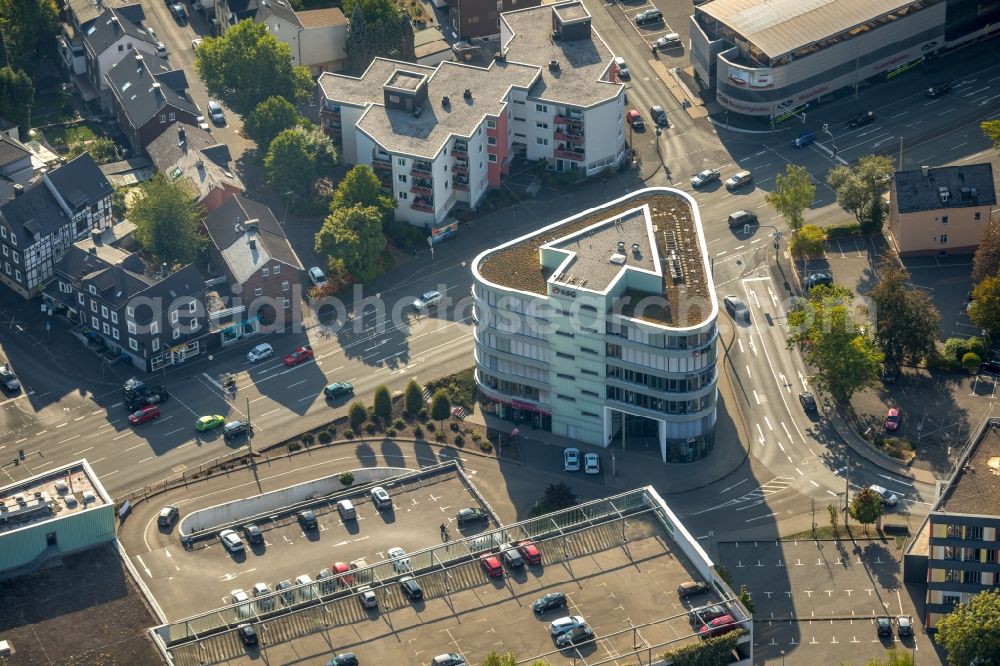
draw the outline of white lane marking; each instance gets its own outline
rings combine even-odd
[[[150,569],[148,568],[142,559],[141,556],[137,555],[136,558],[141,565],[146,574],[151,578],[152,578]]]
[[[819,484],[814,481],[810,479],[809,481],[816,487],[820,487]]]
[[[796,467],[796,471],[802,476],[804,476],[804,474],[800,469]]]
[[[771,432],[774,430],[773,426],[771,425],[767,416],[765,414],[764,418],[765,422]]]
[[[81,436],[78,434],[58,442],[56,443],[61,444],[70,441],[71,441]]]
[[[748,378],[752,380],[752,376],[749,365],[745,365],[745,366],[748,377]]]
[[[783,421],[780,424],[786,435],[790,440],[793,439],[787,427]]]
[[[113,440],[117,440],[130,435],[133,434],[130,432],[126,432],[113,438]]]
[[[167,433],[166,432],[164,436],[168,436],[184,430],[184,428],[178,428]]]
[[[761,427],[760,424],[756,424],[759,434],[759,442],[763,445],[765,441],[765,437]]]
[[[96,447],[92,446],[87,448],[80,451],[74,453],[73,455],[76,456],[80,455],[95,448]]]
[[[784,447],[780,441],[778,441],[778,445],[782,452],[786,452],[785,451]]]
[[[128,448],[123,451],[123,452],[127,452],[139,447],[144,446],[147,444],[144,442],[142,442],[138,444]]]
[[[911,483],[892,477],[882,474],[878,474],[880,477],[892,482],[897,483],[911,487],[915,486]]]

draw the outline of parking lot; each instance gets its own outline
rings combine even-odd
[[[719,544],[720,559],[734,575],[734,590],[746,584],[755,601],[755,663],[779,662],[782,652],[794,663],[862,663],[871,657],[879,656],[893,644],[918,654],[922,649],[937,657],[929,640],[919,627],[920,617],[903,584],[900,565],[893,556],[894,543],[874,541],[846,541],[732,542]],[[915,624],[915,636],[900,638],[894,629],[892,637],[878,637],[873,619],[877,615],[911,615]]]
[[[546,624],[563,615],[583,615],[599,639],[576,649],[592,663],[621,658],[624,663],[649,663],[646,649],[632,657],[634,648],[694,639],[685,613],[690,606],[677,598],[676,585],[692,576],[685,557],[669,548],[669,539],[652,514],[641,514],[618,520],[586,528],[539,544],[543,563],[508,572],[503,578],[488,579],[476,561],[418,576],[424,592],[424,601],[409,602],[394,582],[377,590],[379,609],[365,610],[353,595],[258,624],[263,646],[247,652],[233,631],[173,649],[172,654],[176,664],[249,663],[261,658],[269,663],[320,663],[335,652],[354,651],[362,664],[427,664],[437,653],[450,652],[460,653],[470,664],[479,663],[491,650],[512,651],[522,659],[541,654],[551,663],[573,663],[572,651],[557,652]],[[536,616],[528,606],[537,598],[554,590],[567,594],[569,606]],[[698,606],[719,600],[704,596],[691,598]],[[665,646],[647,650],[652,656],[669,648]],[[631,630],[650,621],[656,624]]]
[[[367,496],[352,498],[357,510],[357,520],[342,521],[332,501],[317,502],[313,507],[318,529],[304,530],[293,515],[280,515],[258,523],[265,540],[264,544],[248,545],[243,553],[230,553],[214,538],[198,542],[190,552],[179,543],[176,530],[159,528],[153,519],[146,527],[146,539],[151,551],[132,557],[136,567],[147,574],[146,581],[169,620],[180,619],[229,604],[232,589],[250,590],[259,581],[273,588],[278,581],[291,580],[304,573],[315,579],[318,572],[335,564],[364,558],[371,564],[385,559],[388,548],[401,547],[408,553],[442,541],[441,524],[447,525],[452,539],[468,536],[489,527],[485,520],[469,524],[460,531],[454,520],[458,509],[480,505],[454,472],[422,478],[419,483],[402,488],[387,486],[393,500],[393,510],[377,511]],[[202,498],[194,504],[181,504],[182,511],[188,512],[214,504],[210,498]]]

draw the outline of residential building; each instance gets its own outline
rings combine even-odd
[[[0,281],[26,299],[38,294],[53,274],[54,266],[74,242],[95,230],[103,230],[112,226],[112,186],[89,154],[84,153],[69,162],[43,175],[21,193],[0,206],[0,247],[3,269],[0,273]]]
[[[64,0],[60,32],[57,36],[58,52],[60,61],[86,103],[98,97],[98,89],[88,76],[88,52],[84,42],[84,36],[110,8],[116,10],[120,18],[124,17],[133,24],[140,24],[145,20],[144,12],[140,4],[128,4],[128,0]]]
[[[889,223],[890,239],[899,256],[963,254],[974,254],[991,221],[991,212],[997,202],[995,185],[991,163],[985,163],[929,168],[895,172],[890,184],[889,203]]]
[[[0,203],[15,197],[15,188],[26,188],[34,174],[30,151],[17,140],[10,137],[6,134],[0,134]]]
[[[101,97],[104,108],[111,110],[111,98],[107,92],[109,85],[107,74],[126,57],[136,52],[153,59],[157,58],[155,49],[157,41],[139,24],[144,17],[140,6],[136,5],[122,9],[107,9],[82,32],[82,39],[85,55],[86,76],[89,82]]]
[[[798,0],[715,0],[694,6],[689,22],[691,37],[689,53],[697,77],[707,85],[723,108],[742,114],[781,120],[810,102],[826,100],[844,89],[854,89],[871,81],[892,77],[947,49],[989,34],[990,28],[1000,20],[1000,3],[985,4],[955,0],[821,0],[804,4]]]
[[[455,206],[475,208],[489,190],[500,187],[514,157],[545,161],[554,171],[592,175],[624,159],[624,89],[616,78],[612,52],[591,26],[591,16],[577,0],[502,14],[500,56],[486,68],[445,61],[434,68],[379,58],[358,78],[325,72],[319,79],[322,124],[348,163],[371,165],[397,203],[396,217],[418,226],[440,227]],[[381,96],[372,95],[381,86]]]
[[[190,264],[171,273],[166,266],[147,266],[140,256],[122,249],[112,231],[98,232],[72,245],[57,264],[55,270],[56,277],[44,292],[44,299],[51,307],[92,336],[97,336],[113,354],[126,354],[133,365],[143,371],[156,371],[203,353],[208,329],[204,307],[205,280],[197,268]]]
[[[9,139],[16,141],[20,141],[19,128],[15,122],[11,121],[4,117],[0,117],[0,135],[6,136]]]
[[[156,170],[173,178],[185,178],[190,182],[198,203],[206,212],[214,210],[232,195],[245,193],[245,187],[240,177],[236,174],[232,156],[227,145],[219,143],[212,133],[189,124],[177,123],[146,146],[146,151]]]
[[[624,440],[657,443],[664,461],[683,462],[705,457],[713,450],[717,408],[717,303],[699,211],[691,195],[669,188],[646,188],[482,252],[473,262],[476,380],[483,409],[499,417],[598,446]]]
[[[212,343],[224,346],[263,330],[281,330],[302,323],[302,290],[300,277],[303,266],[286,237],[283,229],[267,206],[237,194],[228,198],[206,216],[204,223],[210,239],[209,247],[212,266],[222,273],[223,281],[210,280],[212,288],[206,300],[210,331],[216,338]]]
[[[112,100],[111,107],[116,115],[119,127],[127,138],[134,154],[141,155],[148,144],[177,122],[197,125],[200,114],[198,107],[187,96],[188,85],[184,71],[171,68],[165,59],[146,55],[137,51],[117,63],[107,74]]]
[[[541,4],[541,0],[447,0],[449,26],[453,32],[462,40],[484,39],[500,34],[500,13],[535,7]]]
[[[952,477],[905,556],[904,572],[907,583],[927,582],[923,623],[931,631],[957,604],[967,603],[974,595],[1000,587],[1000,514],[997,510],[1000,500],[1000,420],[994,419],[985,422],[974,443]]]

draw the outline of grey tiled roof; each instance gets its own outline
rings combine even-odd
[[[113,191],[112,185],[89,153],[83,153],[72,160],[49,173],[47,177],[63,199],[71,208],[74,214],[80,210],[93,204],[111,195]]]
[[[897,195],[899,212],[903,214],[924,211],[990,205],[996,205],[996,193],[991,164],[987,163],[929,168],[927,178],[924,177],[921,169],[896,172],[893,176]],[[942,200],[942,187],[947,189],[947,201]]]
[[[241,190],[245,189],[243,182],[235,172],[230,151],[226,145],[217,143],[217,139],[212,134],[196,127],[178,122],[174,128],[168,129],[147,145],[146,150],[157,171],[167,174],[172,177],[188,176],[197,191],[200,200],[218,186],[227,186]]]
[[[149,35],[136,23],[129,19],[127,15],[115,9],[106,9],[83,33],[83,38],[93,52],[99,55],[116,42],[123,36],[127,36],[137,41],[141,41],[156,45],[156,41]]]
[[[124,58],[107,73],[106,77],[114,97],[123,110],[133,128],[141,127],[165,108],[169,106],[196,115],[200,115],[196,106],[183,93],[183,89],[178,90],[171,86],[187,85],[186,78],[170,68],[159,58],[148,58],[136,52],[133,56]]]
[[[96,0],[65,0],[66,5],[75,17],[81,27],[98,18],[108,7],[119,8],[126,6],[125,0]]]
[[[5,135],[0,134],[0,166],[4,166],[16,162],[31,153],[25,147],[9,138]]]
[[[43,181],[35,181],[23,194],[8,201],[0,207],[0,214],[5,220],[10,228],[18,236],[20,248],[30,245],[37,239],[50,235],[71,222],[69,217]]]
[[[260,0],[257,15],[257,21],[259,22],[265,19],[269,15],[274,15],[297,26],[303,27],[296,13],[287,0]]]
[[[262,267],[272,261],[280,262],[296,270],[302,270],[302,265],[270,209],[266,206],[240,195],[234,195],[208,214],[204,221],[205,226],[211,240],[226,262],[233,276],[242,285]],[[256,220],[253,225],[247,223]]]

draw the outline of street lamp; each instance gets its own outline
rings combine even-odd
[[[294,191],[288,191],[282,194],[286,197],[286,201],[285,208],[281,225],[284,226],[287,220],[287,213],[289,198],[294,195]]]

